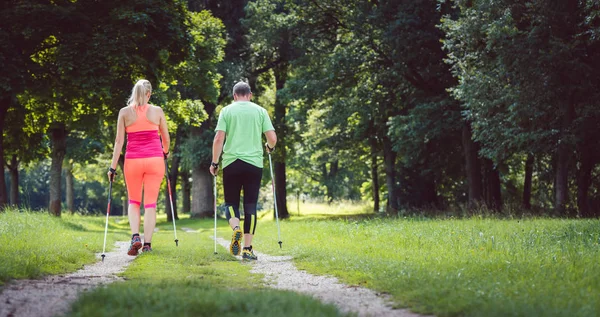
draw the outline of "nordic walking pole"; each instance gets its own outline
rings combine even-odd
[[[275,211],[276,219],[278,234],[278,242],[280,246],[280,250],[282,247],[282,243],[281,239],[279,222],[278,215],[277,205],[275,189],[274,184],[273,170],[272,163],[271,154],[272,153],[268,152],[270,168],[271,177],[272,181],[272,187],[274,203],[274,207]]]
[[[103,250],[101,255],[102,261],[103,263],[105,256],[105,250],[107,234],[108,223],[110,210],[111,200],[112,185],[114,177],[114,171],[109,182],[108,202],[106,214],[105,232],[104,237]],[[113,171],[115,170],[110,170]]]
[[[217,254],[217,190],[216,179],[216,175],[214,175],[213,179],[214,189],[213,187],[214,195],[214,254]]]
[[[174,234],[176,246],[178,246],[178,241],[176,232],[176,228],[174,214],[174,209],[172,200],[172,196],[170,179],[168,171],[168,163],[166,155],[165,158],[165,165],[166,171],[165,169],[166,174],[168,191],[171,209],[172,219],[174,231]]]

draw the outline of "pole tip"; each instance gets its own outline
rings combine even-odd
[[[176,239],[174,240],[176,244],[176,246],[178,246],[178,241],[180,240]]]
[[[103,263],[105,256],[105,255],[106,254],[102,254],[101,256],[102,260]]]
[[[282,241],[277,242],[279,243],[280,249],[282,248]]]
[[[219,253],[215,252],[214,252],[215,255]]]

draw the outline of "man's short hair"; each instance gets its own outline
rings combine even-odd
[[[237,83],[236,83],[233,88],[233,94],[235,95],[242,96],[246,96],[251,94],[251,90],[249,84],[245,82],[241,81]]]

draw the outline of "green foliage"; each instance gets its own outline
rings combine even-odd
[[[172,77],[172,84],[175,85],[175,90],[180,92],[182,99],[200,100],[216,102],[219,92],[219,81],[221,77],[216,68],[217,64],[223,60],[225,42],[224,27],[222,22],[218,19],[212,16],[209,11],[203,11],[199,12],[187,12],[188,18],[186,22],[187,31],[190,37],[189,48],[189,54],[184,61],[173,67],[171,74],[165,74]],[[185,118],[185,114],[181,114]]]
[[[453,90],[454,95],[464,103],[466,116],[473,122],[474,135],[483,145],[482,153],[488,157],[499,160],[516,151],[547,152],[555,149],[560,130],[578,131],[582,134],[594,133],[589,129],[579,129],[575,128],[597,115],[595,108],[597,76],[594,63],[585,53],[599,45],[590,37],[582,15],[587,9],[576,3],[548,5],[541,1],[495,1],[477,1],[470,3],[456,2],[462,11],[458,18],[446,17],[441,25],[446,32],[445,48],[449,51],[449,61],[453,66],[453,72],[459,79],[459,83]],[[575,121],[568,127],[561,127],[561,118],[567,115],[566,110],[572,104],[579,104]],[[572,136],[561,137],[562,142],[574,144],[577,140]]]
[[[378,193],[389,205],[446,207],[466,203],[468,187],[461,130],[466,120],[471,127],[479,156],[494,162],[482,167],[484,188],[488,169],[498,170],[503,199],[511,203],[521,202],[526,174],[522,162],[530,154],[534,154],[533,202],[538,208],[552,208],[555,201],[557,171],[567,169],[568,206],[577,207],[583,217],[592,215],[599,204],[600,120],[599,96],[600,8],[596,0],[553,3],[539,0],[346,1],[241,0],[225,3],[213,1],[107,1],[100,9],[95,1],[9,1],[0,6],[0,63],[6,71],[0,78],[0,110],[6,109],[4,156],[22,163],[35,162],[49,154],[48,130],[56,121],[65,123],[70,134],[66,157],[80,163],[98,161],[98,153],[111,148],[117,110],[123,106],[134,81],[144,76],[155,86],[152,102],[164,108],[173,137],[173,151],[187,169],[210,161],[213,122],[218,108],[230,102],[233,82],[246,78],[252,86],[256,101],[270,111],[276,122],[281,148],[273,158],[287,162],[288,189],[330,199],[372,199],[373,178],[379,180]],[[32,196],[46,192],[40,186]]]
[[[557,179],[562,171],[577,172],[579,190],[584,193],[588,191],[585,180],[591,172],[588,164],[595,165],[599,158],[594,154],[599,147],[597,123],[600,113],[597,106],[598,92],[596,88],[600,82],[597,70],[600,66],[594,56],[600,44],[594,34],[598,24],[594,17],[597,6],[585,1],[552,3],[541,1],[453,1],[461,12],[443,17],[441,25],[446,34],[444,44],[453,73],[458,79],[458,84],[451,89],[453,94],[464,105],[464,114],[472,124],[474,139],[480,142],[482,155],[491,159],[498,164],[519,153],[552,154],[556,160],[549,168],[554,169]],[[588,214],[585,206],[589,203],[585,195],[580,193],[578,197],[580,212]],[[568,180],[557,183],[556,188],[570,187]],[[577,157],[571,158],[573,151],[577,151]],[[575,167],[575,161],[582,165]]]
[[[215,132],[211,130],[202,130],[202,131],[189,138],[185,139],[181,149],[182,167],[185,169],[191,169],[199,164],[206,164],[207,169],[212,159],[212,142]]]
[[[419,205],[435,202],[435,198],[419,195],[422,190],[420,183],[453,183],[462,176],[460,166],[460,148],[456,145],[460,140],[461,119],[457,103],[444,90],[453,80],[443,60],[444,55],[438,40],[442,35],[436,26],[442,14],[431,3],[409,1],[374,3],[323,1],[318,3],[310,2],[297,9],[301,19],[301,40],[297,40],[308,53],[296,62],[286,93],[298,106],[295,119],[299,122],[303,140],[311,140],[308,144],[298,145],[306,152],[317,154],[309,161],[312,166],[336,162],[335,156],[349,159],[338,163],[356,179],[363,180],[368,177],[369,152],[381,157],[385,147],[392,146],[400,161],[392,162],[400,178],[392,183],[399,186],[386,190],[404,192],[400,200],[409,205]],[[359,181],[349,185],[357,188],[363,181]],[[340,187],[340,178],[332,181]],[[308,163],[299,163],[305,169]],[[329,182],[324,176],[320,181]]]

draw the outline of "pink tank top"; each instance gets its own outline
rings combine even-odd
[[[151,122],[147,119],[146,113],[150,105],[147,104],[143,106],[137,106],[134,108],[136,112],[137,118],[135,122],[125,128],[127,135],[127,142],[125,158],[129,159],[155,157],[163,157],[163,152],[158,131],[159,127],[158,125]]]

